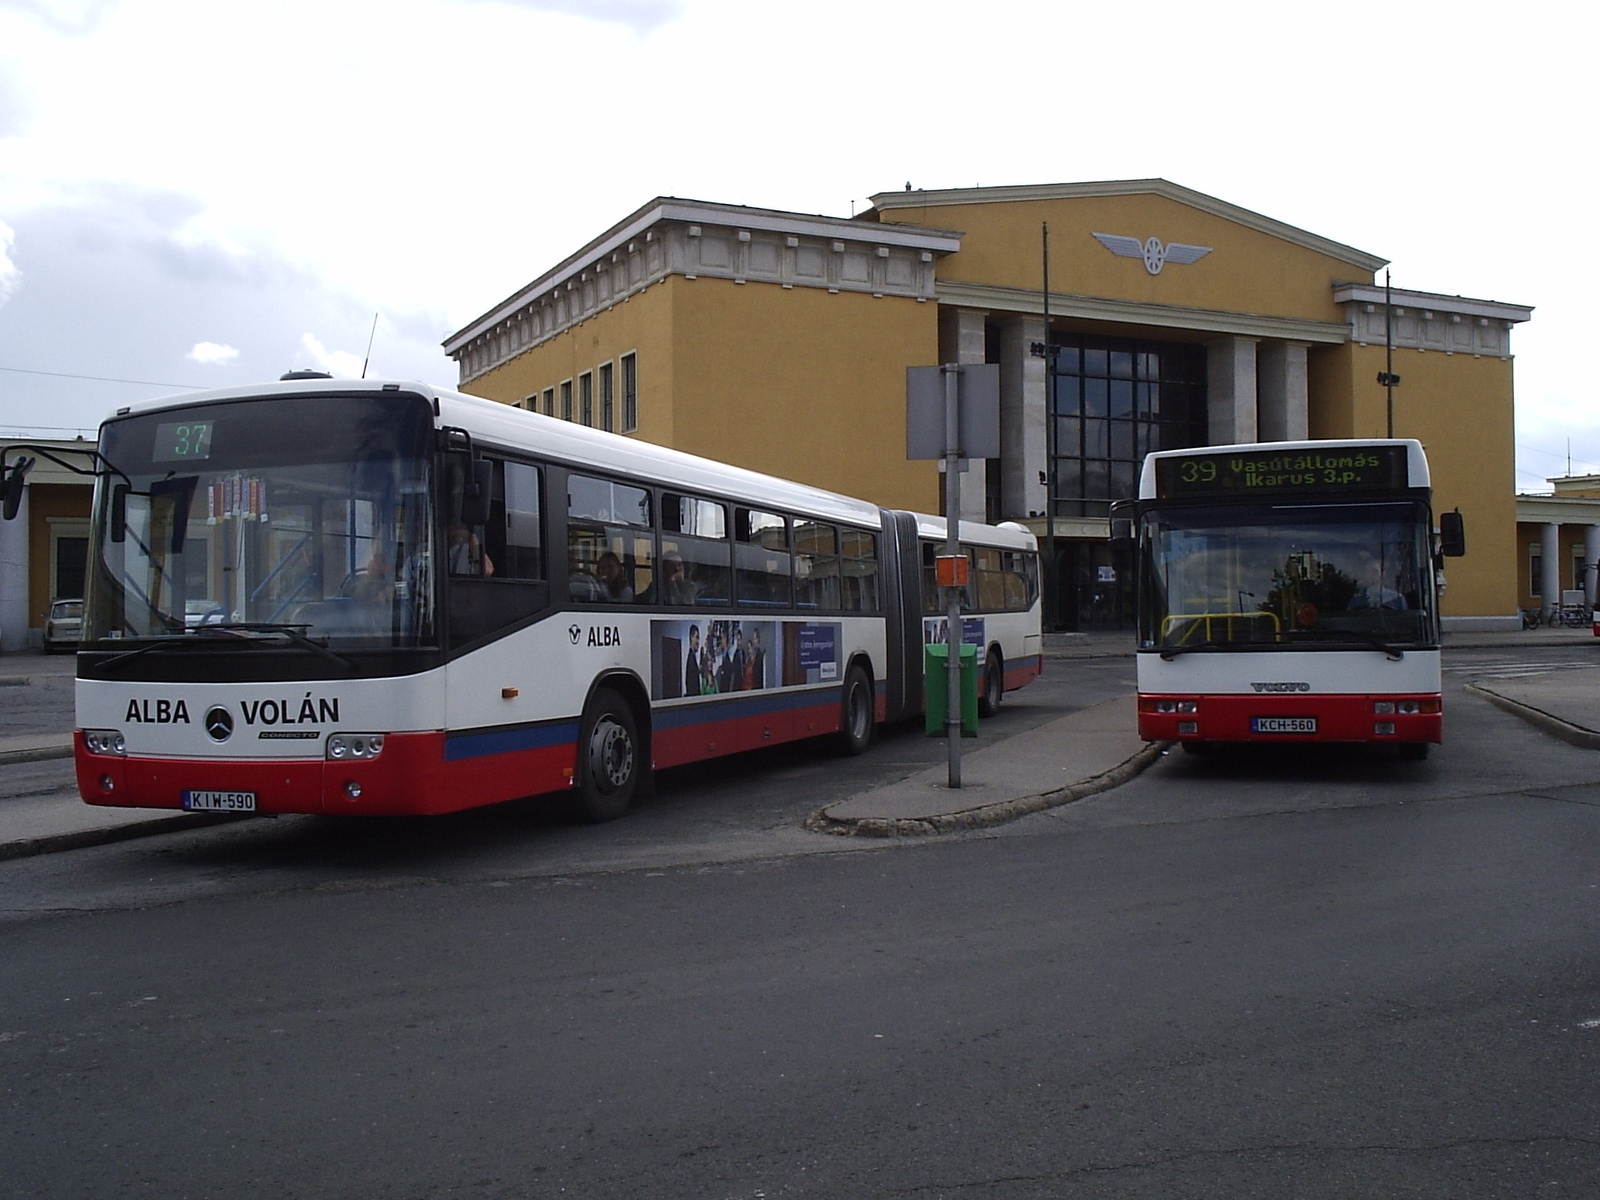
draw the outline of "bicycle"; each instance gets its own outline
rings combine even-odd
[[[1522,621],[1522,630],[1536,630],[1545,620],[1543,609],[1538,608],[1520,610]]]

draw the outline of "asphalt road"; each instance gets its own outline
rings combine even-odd
[[[670,776],[638,813],[605,828],[566,828],[528,804],[429,823],[258,821],[0,864],[0,1195],[83,1197],[778,1197],[1594,1197],[1600,1177],[1600,757],[1546,737],[1457,688],[1475,674],[1560,665],[1566,650],[1447,655],[1448,748],[1423,764],[1343,752],[1169,757],[1123,788],[986,833],[885,844],[798,832],[798,816],[941,757],[943,745],[901,733],[856,761],[791,747]],[[1127,688],[1132,662],[1057,663],[986,735],[999,736]]]

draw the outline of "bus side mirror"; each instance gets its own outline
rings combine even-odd
[[[1129,545],[1135,541],[1135,523],[1136,503],[1128,500],[1112,502],[1109,511],[1109,538],[1113,545]]]
[[[108,533],[108,540],[113,543],[122,543],[126,540],[127,498],[130,488],[125,482],[113,485],[108,515],[109,526]]]
[[[1441,555],[1445,557],[1463,557],[1466,552],[1466,545],[1463,516],[1458,508],[1452,512],[1441,514],[1439,518],[1439,545]]]
[[[493,464],[488,459],[476,459],[471,461],[470,474],[463,488],[460,518],[462,524],[469,527],[483,525],[489,521],[490,498],[492,492]]]
[[[35,459],[24,456],[18,458],[12,466],[0,474],[3,484],[3,518],[8,521],[15,519],[19,511],[24,494],[25,476],[35,463]]]

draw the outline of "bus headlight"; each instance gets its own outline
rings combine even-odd
[[[85,729],[84,734],[85,746],[90,753],[125,757],[126,751],[124,736],[120,730],[101,730]]]
[[[383,748],[385,735],[380,733],[338,733],[329,736],[326,745],[326,757],[330,760],[370,760],[379,756]]]

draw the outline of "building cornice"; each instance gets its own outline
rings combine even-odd
[[[868,227],[850,219],[752,208],[735,205],[658,196],[515,293],[444,340],[444,351],[453,357],[468,344],[529,306],[617,255],[661,225],[674,224],[729,227],[750,232],[819,240],[841,240],[943,255],[959,250],[960,233],[909,225],[875,225]]]
[[[1390,289],[1394,306],[1453,315],[1469,316],[1514,323],[1527,322],[1531,317],[1534,307],[1459,296],[1453,296],[1403,289]],[[1335,284],[1334,297],[1336,303],[1385,304],[1386,290],[1380,285],[1361,283]]]
[[[1402,289],[1391,290],[1392,318],[1384,287],[1362,283],[1335,283],[1334,300],[1345,309],[1354,340],[1361,346],[1392,344],[1399,348],[1510,359],[1510,330],[1531,317],[1532,307]]]
[[[1345,324],[1257,314],[1238,313],[1052,292],[1050,296],[1050,316],[1141,326],[1192,330],[1199,332],[1325,344],[1344,344],[1350,340],[1350,327]],[[1043,315],[1043,298],[1039,291],[946,280],[937,281],[938,301],[944,305],[973,309]]]
[[[976,204],[1148,195],[1160,196],[1375,273],[1390,261],[1161,178],[1143,179],[878,193],[870,198],[874,207],[857,219],[875,220],[884,211]]]
[[[1517,522],[1571,524],[1600,524],[1600,498],[1540,496],[1518,494],[1516,498],[1515,508]]]

